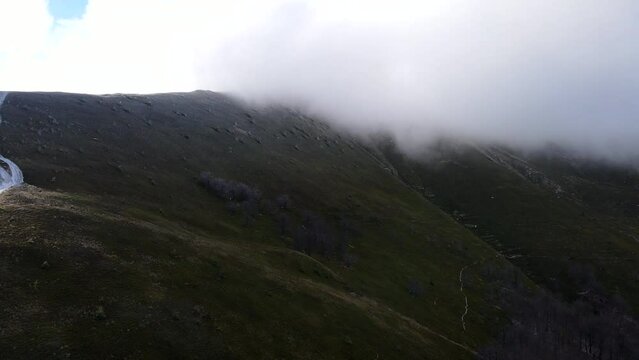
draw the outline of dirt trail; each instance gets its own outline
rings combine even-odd
[[[463,313],[461,316],[461,321],[464,332],[466,330],[465,317],[468,313],[469,307],[468,299],[464,292],[463,287],[463,271],[471,265],[466,265],[460,270],[459,275],[460,291],[462,294],[464,298],[465,304],[465,308]]]

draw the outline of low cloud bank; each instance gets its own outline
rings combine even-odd
[[[441,136],[448,136],[534,148],[552,142],[585,152],[617,159],[639,157],[639,21],[639,4],[633,1],[547,0],[528,2],[502,0],[362,1],[256,1],[142,0],[134,2],[119,0],[90,0],[83,18],[71,20],[52,19],[42,9],[45,0],[24,0],[19,3],[33,5],[31,21],[14,24],[30,24],[24,36],[16,29],[0,29],[11,37],[0,45],[0,85],[11,90],[60,90],[97,93],[182,91],[200,88],[230,92],[257,103],[277,102],[304,108],[353,131],[364,134],[390,130],[407,149]],[[9,4],[9,0],[0,0],[0,13],[11,19]]]
[[[300,104],[360,133],[390,129],[407,148],[443,135],[490,142],[497,141],[524,147],[538,147],[550,142],[609,157],[633,157],[639,153],[639,23],[635,22],[639,7],[630,2],[562,1],[517,2],[492,0],[479,2],[469,1],[436,1],[423,5],[395,2],[396,12],[387,14],[381,8],[377,17],[340,16],[304,2],[284,7],[247,33],[226,44],[222,55],[213,59],[210,81],[219,80],[223,88],[262,102],[277,101]]]

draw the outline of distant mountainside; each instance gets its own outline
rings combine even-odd
[[[391,143],[386,146],[387,153],[402,179],[416,189],[422,189],[429,199],[464,224],[469,225],[473,232],[502,254],[534,280],[555,291],[564,292],[566,296],[574,295],[574,289],[567,289],[564,272],[577,264],[592,269],[593,273],[610,291],[621,294],[635,310],[639,310],[639,288],[635,279],[639,279],[638,263],[639,253],[638,221],[639,209],[639,174],[635,169],[621,165],[570,157],[562,153],[549,151],[525,154],[504,147],[439,143],[426,150],[423,161],[415,160],[415,156],[409,158],[396,151]]]
[[[499,146],[459,144],[444,141],[407,157],[390,140],[364,141],[331,128],[328,124],[284,108],[255,109],[220,93],[199,91],[179,94],[97,96],[56,93],[9,93],[0,110],[0,154],[20,166],[26,184],[0,193],[0,307],[0,350],[5,358],[52,358],[425,359],[518,358],[575,358],[630,359],[636,355],[636,324],[632,317],[639,309],[638,269],[639,251],[639,175],[635,170],[598,162],[577,161],[545,153],[525,154]]]

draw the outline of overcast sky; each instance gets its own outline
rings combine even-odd
[[[277,0],[89,0],[85,7],[82,0],[67,1],[69,8],[43,0],[0,0],[0,90],[47,90],[94,93],[187,91],[200,88],[233,92],[253,101],[299,104],[342,125],[361,131],[389,130],[410,145],[442,135],[452,135],[538,147],[549,141],[609,155],[630,156],[639,155],[639,1],[550,0],[432,0],[354,1],[344,0],[291,1]]]

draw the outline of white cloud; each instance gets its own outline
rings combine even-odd
[[[23,57],[32,56],[41,51],[47,40],[49,29],[53,22],[53,18],[48,13],[46,0],[26,0],[16,1],[0,0],[0,34],[2,34],[0,45],[0,55],[5,54],[10,54],[17,57]]]
[[[26,0],[16,1],[0,0],[0,27],[4,41],[0,45],[0,83],[2,88],[14,90],[54,90],[95,93],[114,92],[151,92],[192,90],[198,86],[196,64],[199,55],[208,54],[222,39],[231,35],[260,14],[256,11],[265,7],[244,1],[154,0],[90,0],[83,16],[76,20],[62,20],[55,23],[48,13],[46,1]]]

